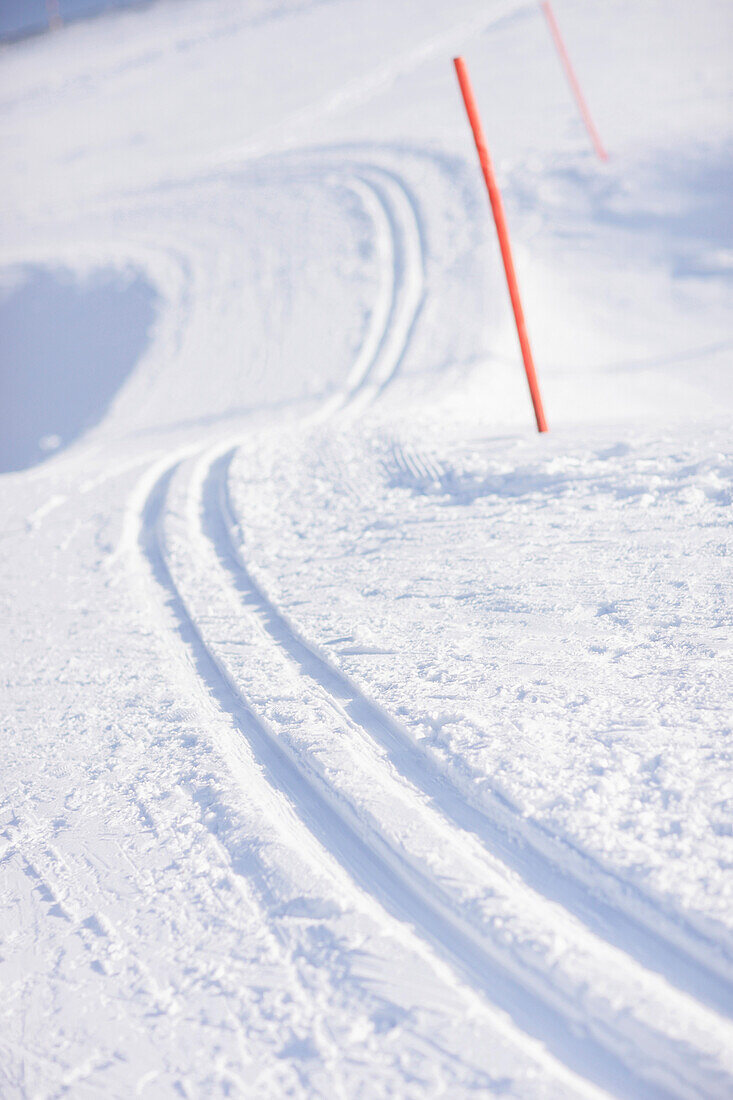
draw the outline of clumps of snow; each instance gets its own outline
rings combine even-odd
[[[648,508],[665,500],[694,509],[704,504],[726,507],[733,503],[733,455],[722,450],[711,454],[707,443],[701,448],[697,439],[686,448],[660,450],[659,441],[642,440],[559,454],[524,462],[519,452],[514,463],[507,457],[498,457],[493,444],[488,451],[466,450],[447,460],[429,452],[415,454],[395,445],[385,462],[384,468],[390,487],[443,497],[446,503],[471,503],[480,497],[521,499],[541,507],[567,497],[585,506],[619,506],[635,501]],[[721,436],[720,443],[726,446],[727,440]]]
[[[727,635],[727,570],[732,547],[729,514],[733,465],[726,427],[656,434],[557,433],[548,440],[519,437],[479,442],[475,424],[470,446],[455,438],[445,420],[416,422],[401,438],[375,422],[375,432],[349,433],[321,447],[308,437],[300,447],[272,448],[235,466],[234,494],[254,570],[307,637],[327,648],[334,661],[404,721],[417,741],[442,763],[468,797],[488,806],[497,795],[666,908],[732,947],[729,835],[719,825],[727,792],[727,687],[733,674]],[[269,501],[251,497],[264,478],[269,486]],[[370,646],[343,644],[342,639],[367,637]],[[348,475],[351,493],[337,490]]]

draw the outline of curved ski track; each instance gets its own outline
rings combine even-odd
[[[449,775],[416,745],[409,732],[376,702],[319,647],[305,637],[256,580],[247,561],[244,539],[229,496],[228,467],[221,472],[218,493],[227,542],[227,555],[236,562],[237,584],[247,584],[259,603],[263,624],[274,641],[309,675],[318,681],[334,700],[381,745],[395,770],[421,790],[450,822],[474,836],[536,892],[566,909],[593,933],[635,959],[642,967],[663,976],[667,981],[728,1019],[733,1015],[733,990],[727,976],[727,959],[716,959],[718,946],[700,938],[696,929],[679,928],[668,915],[656,910],[633,886],[624,883],[564,839],[521,817],[509,803],[494,793],[486,807],[470,801],[470,795],[456,788]],[[605,900],[616,892],[626,892],[628,909]],[[663,927],[663,932],[652,929],[655,917]],[[719,961],[726,976],[714,968],[714,961]],[[697,950],[686,952],[691,937]],[[642,909],[645,919],[635,917],[635,909]],[[237,451],[233,448],[227,459],[229,465]]]
[[[372,312],[369,329],[342,389],[332,396],[313,417],[313,421],[320,422],[345,413],[355,415],[378,397],[396,374],[421,309],[424,296],[424,262],[420,225],[414,202],[409,192],[393,173],[373,165],[356,165],[344,182],[358,197],[375,226],[375,240],[380,272],[380,288]]]
[[[454,806],[461,815],[461,823],[501,849],[507,861],[547,896],[554,896],[599,934],[636,957],[641,964],[665,975],[672,982],[725,1016],[733,1019],[733,963],[728,942],[718,942],[703,926],[681,913],[665,910],[631,881],[620,878],[564,836],[559,836],[540,823],[522,817],[511,804],[496,791],[482,792],[482,802],[471,801],[471,792],[455,792]],[[446,473],[433,458],[393,443],[390,458],[397,470],[417,485],[440,483]],[[397,738],[412,742],[409,733],[370,699],[369,704]],[[319,659],[354,689],[355,685],[332,664],[329,656],[312,646]],[[444,777],[436,768],[433,775],[438,782]]]
[[[139,550],[207,689],[236,723],[274,786],[285,793],[305,827],[346,871],[354,883],[410,928],[493,1004],[505,1009],[522,1030],[540,1039],[568,1069],[618,1096],[725,1096],[733,1093],[732,1041],[727,1021],[683,991],[712,991],[708,1001],[726,1003],[727,984],[711,985],[709,971],[689,958],[681,981],[674,981],[672,950],[625,913],[600,901],[569,871],[557,868],[536,844],[528,848],[510,808],[494,820],[468,803],[393,721],[295,631],[253,579],[247,567],[226,491],[232,444],[165,467],[136,514]],[[395,174],[375,165],[354,164],[344,183],[358,195],[375,226],[381,283],[367,335],[343,389],[329,400],[319,418],[356,414],[383,391],[397,373],[424,298],[424,278],[421,227],[414,202]],[[603,934],[607,924],[618,928],[625,920],[635,936],[642,927],[642,954],[672,981],[648,970]]]

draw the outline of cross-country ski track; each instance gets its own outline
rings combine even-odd
[[[731,167],[726,15],[710,0],[693,19],[684,0],[610,0],[593,12],[577,0],[557,0],[558,17],[609,157],[595,162],[536,4],[515,0],[391,4],[324,0],[158,0],[4,44],[3,134],[9,154],[0,260],[0,304],[20,381],[5,412],[22,445],[3,450],[5,584],[6,798],[0,805],[2,897],[0,1092],[5,1097],[331,1096],[339,1100],[510,1095],[515,1100],[724,1100],[733,1095],[733,794],[725,671],[730,662],[730,244],[724,181]],[[550,432],[536,438],[493,226],[450,59],[466,55],[506,208]]]
[[[194,666],[212,695],[232,715],[275,788],[287,792],[303,823],[358,884],[457,966],[463,978],[508,1010],[521,1026],[539,1038],[573,1070],[620,1095],[637,1096],[640,1076],[656,1095],[727,1095],[732,1081],[726,1024],[574,923],[569,913],[529,891],[505,865],[481,851],[471,838],[431,812],[424,791],[396,780],[388,758],[371,744],[375,727],[355,721],[325,676],[302,670],[302,659],[289,655],[302,644],[273,642],[273,618],[282,621],[238,564],[221,501],[227,456],[201,460],[197,471],[187,464],[167,470],[154,485],[143,512],[140,541],[151,572],[174,609],[180,635],[191,648]],[[307,702],[312,707],[317,744],[292,745],[294,717]],[[561,975],[555,956],[554,940],[573,941],[575,974]],[[614,980],[605,1005],[587,984],[594,967]],[[386,837],[379,821],[402,822],[402,830]],[[348,781],[367,779],[367,792],[351,793]],[[481,918],[481,893],[490,898],[490,916]],[[169,499],[178,479],[185,481],[173,501]],[[461,905],[451,904],[450,894],[458,889]]]
[[[227,473],[236,444],[227,444],[168,466],[155,481],[139,516],[139,546],[151,577],[174,612],[171,623],[191,652],[191,664],[217,703],[231,715],[274,788],[286,793],[302,823],[359,888],[368,891],[393,917],[406,922],[477,990],[488,995],[574,1072],[619,1095],[637,1096],[643,1080],[647,1096],[726,1096],[733,1086],[733,1059],[727,1046],[728,1023],[674,986],[678,964],[663,973],[670,944],[650,927],[640,929],[629,914],[599,900],[565,868],[549,862],[535,836],[530,860],[513,839],[524,828],[518,818],[498,823],[465,803],[446,777],[437,773],[396,724],[297,636],[249,575],[227,491]],[[415,210],[398,180],[365,167],[350,183],[370,211],[379,244],[380,294],[370,330],[342,393],[313,415],[316,422],[356,414],[383,391],[398,370],[421,299],[422,262]],[[691,954],[680,974],[727,1016],[730,1012],[730,985]],[[661,973],[655,974],[598,933],[611,922],[618,935],[654,959]],[[529,884],[556,881],[558,872],[572,888],[574,912]],[[558,958],[556,943],[573,942],[573,952]]]

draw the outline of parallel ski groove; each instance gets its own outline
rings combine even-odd
[[[411,739],[409,733],[299,631],[254,578],[249,567],[240,530],[229,495],[228,478],[224,472],[219,495],[232,554],[264,610],[263,620],[274,641],[330,694],[383,746],[396,770],[425,793],[448,819],[477,838],[541,894],[563,905],[596,934],[636,958],[640,964],[663,975],[671,983],[725,1016],[733,1018],[733,985],[720,969],[730,970],[719,946],[703,941],[695,929],[680,927],[662,912],[657,912],[633,886],[616,879],[606,886],[610,874],[593,862],[591,858],[536,824],[526,821],[506,802],[495,794],[489,808],[472,803]],[[646,921],[606,899],[613,886],[628,893],[631,903],[653,909]],[[560,862],[562,857],[582,865],[575,874]]]
[[[166,600],[177,621],[179,634],[192,654],[195,672],[247,739],[250,749],[276,789],[283,791],[306,828],[360,888],[377,901],[390,915],[408,924],[419,937],[455,968],[465,981],[495,1005],[509,1013],[517,1026],[543,1043],[570,1071],[617,1096],[632,1099],[643,1093],[654,1100],[676,1096],[693,1097],[688,1087],[674,1093],[647,1079],[640,1079],[592,1034],[545,1003],[533,998],[522,984],[491,958],[474,930],[436,900],[433,886],[378,838],[364,839],[341,804],[302,768],[302,763],[245,699],[225,667],[209,647],[183,593],[179,590],[167,561],[161,526],[165,510],[165,496],[174,470],[165,472],[151,491],[144,509],[139,543],[153,577],[164,589]]]
[[[345,414],[356,415],[381,394],[397,374],[424,300],[424,262],[422,236],[415,203],[405,186],[396,175],[375,166],[355,162],[343,181],[359,198],[375,227],[375,238],[379,264],[380,286],[369,329],[343,388],[326,402],[314,419],[322,421]]]
[[[284,792],[304,826],[356,884],[388,912],[404,922],[494,1004],[504,1008],[524,1031],[540,1039],[572,1071],[620,1096],[696,1096],[699,1072],[716,1095],[725,1075],[715,1068],[708,1074],[701,1057],[690,1075],[677,1060],[685,1048],[675,1049],[675,1066],[667,1066],[665,1035],[646,1030],[645,1069],[638,1069],[633,1039],[607,1017],[591,1015],[583,1027],[560,991],[552,991],[552,971],[538,975],[509,965],[476,925],[451,903],[442,888],[330,786],[258,710],[257,694],[249,699],[219,652],[223,644],[207,642],[206,614],[202,626],[168,559],[163,522],[175,466],[154,484],[143,509],[139,545],[176,618],[179,635],[192,654],[199,679],[233,719],[277,790]],[[517,823],[498,823],[465,802],[452,785],[411,743],[408,735],[299,635],[252,579],[241,549],[233,539],[234,522],[227,494],[227,472],[233,451],[223,454],[221,446],[199,489],[200,532],[230,576],[230,586],[284,661],[305,677],[369,739],[381,744],[399,775],[418,789],[450,824],[471,834],[534,889],[533,876],[556,872],[535,844],[532,853],[541,866],[532,870],[513,835]],[[424,276],[420,222],[410,196],[392,174],[363,166],[346,182],[370,211],[379,238],[381,293],[367,341],[343,391],[325,405],[326,418],[359,411],[381,393],[397,373],[423,302]],[[577,913],[594,932],[600,906],[587,897],[575,898]],[[572,889],[582,896],[584,888],[568,876]],[[567,909],[564,884],[560,904]],[[545,883],[544,897],[553,896]]]
[[[308,642],[273,604],[268,602],[281,623],[280,644],[288,637],[311,656],[326,689],[349,696],[400,772],[429,795],[451,821],[477,836],[540,893],[560,902],[589,928],[712,1009],[733,1019],[733,961],[722,947],[680,915],[666,913],[632,884],[617,878],[570,842],[534,822],[527,821],[498,793],[484,794],[485,802],[472,801],[412,743],[410,735],[332,663],[327,655]],[[372,325],[343,392],[327,401],[317,421],[355,415],[380,396],[396,375],[421,310],[424,297],[424,243],[420,212],[409,190],[397,174],[380,165],[353,160],[343,181],[358,194],[373,220],[383,263],[388,257],[393,269],[381,272],[380,298]],[[439,471],[423,469],[417,454],[400,449],[395,458],[417,477],[438,477]],[[238,553],[241,567],[248,568],[240,543]]]
[[[208,537],[222,565],[230,575],[230,586],[238,592],[242,613],[257,617],[263,638],[266,634],[301,675],[314,683],[354,725],[360,727],[369,738],[375,735],[373,720],[381,721],[378,710],[356,692],[298,639],[273,606],[261,592],[242,563],[236,544],[232,540],[231,516],[226,498],[226,469],[231,456],[226,454],[213,461],[204,487],[200,516],[204,534]],[[411,759],[415,750],[391,737],[388,730],[383,729],[377,738],[387,750],[387,760],[411,786],[428,796],[437,812],[452,825],[462,830],[464,819],[475,826],[475,818],[470,810],[466,816],[443,811],[453,811],[457,797],[447,782],[435,775],[431,783],[424,783],[424,776],[416,777]],[[519,974],[534,997],[544,998],[554,1011],[563,1001],[563,995],[549,994],[537,972],[514,959],[510,967],[514,976]],[[622,1027],[614,1038],[615,1026],[611,1019],[601,1014],[588,1022],[607,1049],[620,1051],[629,1040],[629,1030]],[[504,859],[507,846],[506,837],[500,837],[501,843],[491,844],[484,832],[478,839],[494,858],[498,858],[510,872],[516,872],[516,866]],[[689,1091],[694,1073],[684,1085],[681,1079],[687,1077],[682,1062],[678,1067],[679,1095],[695,1095]],[[656,1060],[651,1050],[660,1040],[650,1032],[648,1036],[650,1065]],[[491,956],[502,967],[502,948],[492,947]],[[552,900],[567,912],[560,890]],[[192,530],[187,545],[193,547],[198,537]],[[469,921],[476,937],[482,935],[474,921]],[[324,777],[314,772],[314,782],[323,783]],[[711,1016],[707,1027],[720,1027]],[[522,876],[525,885],[534,890],[534,884]],[[607,943],[606,938],[593,932],[597,939]],[[440,893],[441,888],[434,882],[433,891]],[[657,1055],[661,1062],[665,1058],[659,1049]],[[211,567],[207,566],[206,575],[212,577]],[[668,1058],[675,1047],[671,1040]],[[237,690],[243,690],[234,678]],[[549,892],[546,888],[543,894],[546,900]],[[713,1071],[710,1081],[718,1077]],[[299,767],[305,766],[299,756]],[[689,1006],[694,1013],[694,1001]],[[462,847],[459,837],[455,842]]]

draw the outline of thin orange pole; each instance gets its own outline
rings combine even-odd
[[[46,0],[46,7],[49,26],[50,30],[56,30],[62,27],[63,21],[60,13],[59,0]]]
[[[549,0],[541,0],[540,5],[543,11],[568,81],[576,101],[579,110],[594,148],[599,158],[604,162],[608,160],[608,155],[601,141],[600,136],[595,126],[582,91],[563,41],[559,27]]]
[[[527,331],[511,250],[507,225],[501,196],[483,133],[477,107],[471,86],[465,61],[459,57],[454,59],[454,65],[476,146],[481,167],[486,184],[497,233],[527,379],[535,415],[538,432],[544,432],[548,430],[544,414],[540,392]]]

